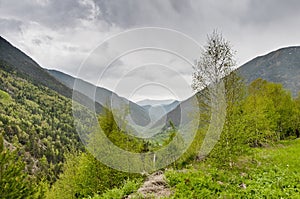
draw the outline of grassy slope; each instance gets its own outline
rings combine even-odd
[[[241,157],[238,163],[231,168],[226,168],[218,169],[207,162],[201,163],[199,164],[197,169],[191,169],[184,171],[170,171],[166,173],[167,178],[174,191],[174,198],[300,198],[300,139],[296,140],[290,141],[284,141],[273,147],[262,149],[255,149],[253,154],[245,157]]]

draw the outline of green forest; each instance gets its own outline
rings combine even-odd
[[[226,68],[234,65],[232,58],[231,49],[224,40],[217,35],[213,35],[208,41],[204,54],[204,58],[211,56],[211,59],[202,59],[206,65],[212,64],[212,59],[219,60],[223,58],[223,62],[215,62],[224,68],[224,74],[225,96],[227,105],[225,122],[220,139],[208,156],[202,157],[199,152],[209,125],[206,120],[211,114],[206,102],[208,96],[205,90],[198,93],[199,106],[203,112],[198,116],[201,124],[192,143],[183,155],[173,163],[160,171],[163,175],[166,184],[160,186],[169,191],[169,195],[162,195],[161,198],[300,198],[300,160],[299,156],[300,148],[300,93],[295,97],[279,83],[275,83],[259,78],[249,84],[235,71],[228,73]],[[84,146],[81,142],[75,127],[72,110],[72,100],[42,85],[37,84],[21,76],[17,72],[5,70],[7,66],[1,62],[0,69],[0,198],[91,198],[95,199],[106,198],[116,199],[129,198],[155,198],[159,196],[151,193],[145,195],[138,191],[149,178],[150,173],[128,173],[115,170],[98,161]],[[170,126],[160,138],[146,139],[136,138],[118,127],[111,110],[105,109],[98,117],[99,124],[107,137],[116,145],[124,150],[140,153],[146,153],[155,151],[169,144],[178,132],[176,127],[170,121]],[[196,91],[199,87],[199,81],[192,84]],[[199,65],[203,64],[200,59]]]

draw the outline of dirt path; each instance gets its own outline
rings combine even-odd
[[[127,199],[140,198],[138,197],[147,198],[168,198],[172,193],[167,183],[164,175],[162,171],[158,171],[148,177],[142,186],[138,189],[137,193],[131,195],[127,197]]]

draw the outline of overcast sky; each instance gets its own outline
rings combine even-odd
[[[253,58],[279,48],[294,45],[300,45],[300,0],[168,0],[21,0],[0,0],[0,35],[37,61],[42,67],[60,70],[72,75],[76,75],[89,81],[113,90],[122,95],[136,101],[145,98],[158,98],[162,99],[171,98],[183,99],[193,92],[188,88],[191,80],[191,66],[187,63],[182,63],[182,59],[165,52],[158,53],[152,50],[130,53],[115,61],[102,77],[98,77],[104,70],[104,66],[100,63],[108,63],[99,58],[113,58],[118,47],[124,45],[121,49],[129,50],[128,46],[137,47],[144,44],[143,40],[151,36],[143,33],[139,33],[118,40],[118,45],[109,45],[110,47],[103,48],[94,55],[101,55],[97,60],[97,70],[94,66],[83,72],[78,73],[81,62],[90,63],[92,51],[106,39],[114,35],[133,28],[150,27],[159,27],[172,29],[180,32],[192,38],[201,45],[205,43],[206,35],[217,28],[230,41],[233,47],[237,51],[236,58],[239,66]],[[156,37],[159,44],[165,42],[171,50],[189,52],[191,59],[196,59],[199,52],[194,52],[197,47],[187,49],[180,43],[186,40],[180,36],[168,36],[154,31],[151,38],[148,42],[155,42]],[[171,81],[165,83],[166,79]]]

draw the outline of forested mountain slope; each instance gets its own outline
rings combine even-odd
[[[19,155],[26,161],[28,172],[40,178],[44,177],[51,181],[56,179],[60,171],[64,157],[65,152],[73,148],[82,150],[83,148],[73,123],[72,104],[71,100],[44,86],[40,85],[35,85],[29,81],[19,76],[16,72],[10,73],[1,69],[6,66],[1,63],[0,66],[0,133],[3,134],[5,145],[10,148],[18,150]]]

